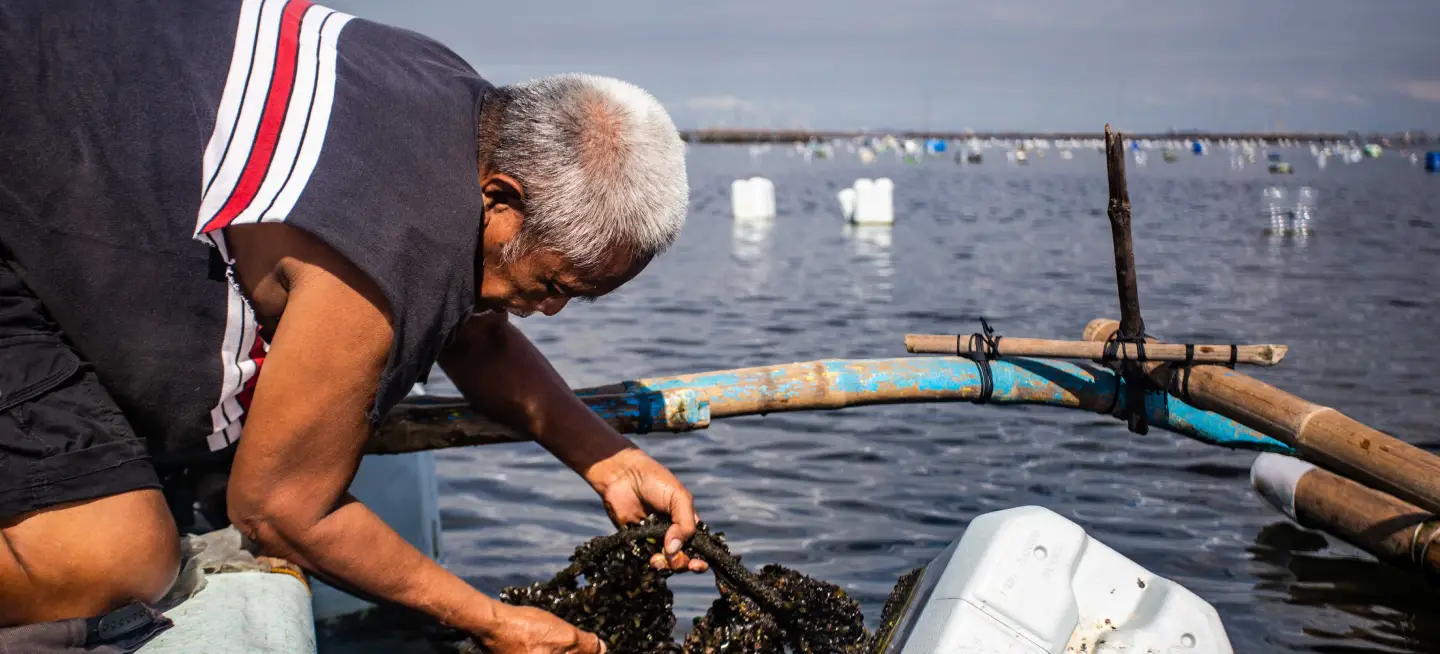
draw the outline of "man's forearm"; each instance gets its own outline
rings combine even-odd
[[[483,414],[507,425],[533,434],[538,442],[573,470],[582,473],[592,464],[632,445],[578,399],[562,378],[522,332],[502,316],[475,317],[463,328],[458,338],[440,357],[441,366],[463,395]]]
[[[359,501],[348,499],[334,510],[309,526],[279,510],[264,519],[249,521],[241,525],[249,537],[259,542],[267,554],[283,557],[322,579],[362,596],[395,603],[424,613],[448,625],[474,633],[484,633],[494,626],[494,601],[448,571],[411,545]]]

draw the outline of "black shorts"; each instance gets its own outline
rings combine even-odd
[[[0,524],[21,515],[65,503],[109,496],[133,490],[161,487],[143,441],[134,433],[88,363],[66,341],[41,304],[12,267],[0,257]]]

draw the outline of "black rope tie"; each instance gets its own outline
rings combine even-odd
[[[1145,350],[1145,342],[1149,335],[1144,333],[1131,337],[1122,335],[1117,329],[1107,338],[1102,354],[1101,362],[1110,363],[1115,370],[1115,391],[1112,395],[1112,404],[1103,412],[1126,421],[1130,431],[1142,435],[1148,433],[1148,420],[1145,403],[1146,394],[1155,389],[1142,367],[1148,360]],[[1134,358],[1126,358],[1121,344],[1131,344],[1134,350]],[[1122,379],[1127,396],[1126,407],[1119,411],[1122,384]]]
[[[993,372],[990,365],[991,361],[1000,360],[999,344],[1003,336],[997,336],[991,325],[981,316],[982,333],[971,333],[966,349],[961,349],[960,344],[961,335],[957,335],[957,354],[968,357],[977,364],[981,385],[980,393],[972,402],[976,404],[986,404],[991,401],[994,390]]]
[[[1238,345],[1234,344],[1230,344],[1230,355],[1228,363],[1226,364],[1229,369],[1235,369],[1238,361]]]
[[[1189,389],[1191,374],[1194,362],[1194,350],[1195,346],[1192,344],[1186,344],[1186,358],[1181,369],[1182,373],[1181,398],[1188,403],[1190,399]]]

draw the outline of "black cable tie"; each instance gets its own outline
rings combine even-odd
[[[1142,435],[1148,433],[1148,420],[1145,403],[1146,394],[1155,388],[1141,366],[1149,359],[1144,349],[1148,335],[1142,332],[1134,336],[1124,336],[1117,330],[1107,338],[1102,355],[1102,362],[1119,364],[1112,366],[1117,376],[1116,391],[1111,407],[1105,412],[1126,421],[1130,431]],[[1125,358],[1121,346],[1124,342],[1134,344],[1134,358]],[[1124,410],[1118,410],[1120,399],[1119,391],[1122,378],[1125,386],[1126,402]]]
[[[1234,344],[1230,344],[1230,354],[1229,361],[1227,365],[1230,369],[1235,369],[1238,361],[1238,345]]]
[[[1119,330],[1112,332],[1106,340],[1102,352],[1101,362],[1112,362],[1116,360],[1116,354],[1118,347]]]
[[[999,344],[1001,336],[995,335],[995,330],[982,316],[980,320],[983,332],[971,334],[965,355],[977,364],[981,386],[980,393],[972,402],[976,404],[986,404],[991,401],[994,390],[993,370],[990,365],[991,361],[1000,359]],[[959,351],[959,338],[957,334],[957,351]]]
[[[1194,352],[1195,346],[1192,344],[1186,344],[1186,358],[1182,368],[1183,372],[1181,391],[1181,397],[1185,402],[1190,402],[1189,385],[1194,362]]]

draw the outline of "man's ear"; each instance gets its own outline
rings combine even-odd
[[[499,173],[493,173],[482,178],[481,183],[485,211],[483,221],[486,228],[491,227],[494,220],[505,222],[514,221],[516,230],[523,219],[525,208],[525,196],[524,189],[520,182],[511,176]]]

